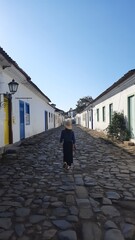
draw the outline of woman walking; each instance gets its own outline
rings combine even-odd
[[[75,146],[75,135],[73,130],[72,129],[72,124],[71,120],[67,120],[65,123],[65,128],[66,129],[62,130],[60,138],[60,143],[63,143],[63,168],[68,169],[70,169],[71,165],[73,162],[73,149],[74,151],[76,147]]]

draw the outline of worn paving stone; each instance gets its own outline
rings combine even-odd
[[[83,239],[84,240],[89,240],[89,239],[93,240],[97,239],[95,240],[101,240],[102,235],[101,231],[99,227],[96,223],[90,222],[87,222],[83,223],[82,229]]]
[[[59,240],[65,240],[63,239],[70,240],[77,240],[77,236],[75,231],[71,230],[67,230],[67,231],[60,232],[59,235]]]
[[[31,215],[30,218],[30,223],[34,223],[32,224],[38,223],[46,219],[46,217],[41,215]]]
[[[72,226],[68,221],[64,220],[55,220],[53,221],[52,221],[54,225],[63,230],[64,230],[72,228]]]
[[[17,208],[16,211],[16,215],[20,217],[25,217],[29,215],[31,210],[28,208]]]
[[[77,216],[73,215],[68,215],[67,217],[67,221],[72,222],[78,222],[79,220],[79,218]]]
[[[10,238],[12,235],[14,231],[12,230],[6,230],[8,231],[0,232],[0,240],[6,240],[10,239]]]
[[[85,199],[88,198],[88,193],[86,188],[82,186],[76,186],[76,191],[75,189],[77,197],[77,198],[81,199]]]
[[[135,225],[126,223],[127,224],[123,224],[122,228],[122,232],[126,240],[127,239],[133,239],[135,235]]]
[[[93,214],[92,209],[88,208],[80,208],[79,214],[79,218],[84,219],[89,219],[93,217]]]
[[[16,234],[20,237],[24,234],[23,233],[25,230],[24,224],[16,224],[15,226],[15,230]]]
[[[11,218],[0,218],[0,228],[6,229],[10,229],[11,225],[12,225]]]
[[[100,133],[95,131],[74,125],[73,127],[76,137],[76,145],[77,149],[74,156],[74,162],[71,169],[68,171],[63,170],[63,158],[62,147],[59,143],[60,134],[63,126],[56,129],[52,129],[25,140],[18,148],[17,154],[7,154],[0,162],[0,240],[37,240],[41,239],[66,240],[118,240],[135,239],[135,216],[134,212],[135,208],[135,148],[124,144],[112,144]]]
[[[90,203],[89,199],[76,199],[77,204],[79,208],[83,207],[84,208],[89,208],[90,207]]]
[[[61,207],[54,209],[53,211],[53,215],[54,215],[58,217],[63,217],[67,215],[68,211],[66,208],[61,208],[63,207],[59,208]]]
[[[115,223],[110,220],[108,220],[105,224],[105,226],[104,226],[106,230],[111,229],[117,229],[118,228]]]
[[[110,229],[112,230],[108,230],[105,234],[104,240],[109,240],[107,239],[112,240],[124,240],[124,236],[121,234],[120,230],[116,229]]]
[[[52,238],[56,235],[57,231],[56,229],[49,229],[51,230],[46,230],[43,234],[43,238],[47,240],[54,239]]]
[[[109,205],[110,206],[102,206],[101,208],[101,212],[102,210],[103,214],[112,218],[113,217],[119,217],[120,216],[120,212],[113,206]]]
[[[106,194],[107,198],[111,199],[115,199],[116,200],[120,199],[120,195],[116,192],[111,192],[113,191],[109,192],[106,192]]]
[[[75,201],[75,199],[73,195],[67,195],[66,198],[66,203],[68,206],[72,206],[76,204]]]

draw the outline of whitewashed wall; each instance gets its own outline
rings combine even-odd
[[[29,103],[30,109],[30,125],[26,125],[25,123],[25,135],[26,139],[28,137],[44,131],[45,131],[45,111],[49,112],[48,113],[48,129],[53,128],[54,126],[54,120],[50,119],[50,122],[49,119],[49,113],[54,115],[54,109],[49,105],[42,99],[38,96],[32,92],[24,86],[19,85],[18,92],[12,97],[14,97],[12,101],[13,103],[13,113],[12,113],[14,120],[13,126],[14,138],[14,142],[19,140],[20,136],[20,131],[19,133],[18,128],[20,123],[19,108],[19,99],[17,99],[15,98],[20,98],[20,100],[24,101],[25,103]],[[22,99],[24,98],[32,98],[30,99]]]
[[[54,108],[48,104],[48,100],[42,96],[39,92],[29,85],[26,80],[24,80],[20,82],[18,81],[19,85],[18,90],[13,96],[12,94],[12,117],[13,123],[12,127],[13,133],[13,143],[18,142],[20,139],[20,126],[19,105],[19,100],[21,100],[25,102],[25,103],[29,103],[30,109],[30,125],[25,125],[25,136],[26,138],[32,136],[41,132],[45,131],[45,111],[47,111],[48,113],[48,129],[53,128],[54,126]],[[9,92],[8,85],[8,84],[13,78],[9,76],[5,73],[0,72],[0,93],[4,93]],[[4,146],[4,110],[2,107],[0,110],[0,140],[0,147]],[[49,119],[49,113],[50,113],[51,118],[50,116],[50,122]],[[15,81],[17,81],[16,78]]]
[[[92,128],[96,130],[103,131],[105,131],[109,124],[109,105],[112,104],[113,104],[113,113],[114,111],[123,113],[124,115],[127,119],[128,121],[128,97],[135,95],[135,75],[130,76],[128,79],[111,90],[107,92],[107,93],[100,97],[92,103],[92,105],[91,110],[87,111],[86,110],[81,113],[76,115],[76,123],[82,126]],[[103,107],[105,107],[105,121],[103,121],[103,117],[102,110]],[[97,109],[99,109],[99,121],[97,121]],[[134,139],[130,139],[133,141],[134,141]],[[86,120],[89,119],[88,121]],[[93,110],[93,114],[92,112]],[[92,118],[93,116],[93,120]]]
[[[76,121],[76,124],[81,125],[81,114],[79,113],[77,113],[75,117]]]
[[[92,107],[91,109],[87,111],[87,116],[88,122],[87,125],[88,123],[87,127],[90,129],[93,129],[93,112]]]
[[[54,127],[56,128],[62,125],[63,125],[64,121],[64,116],[59,112],[55,112],[55,126]]]
[[[134,95],[135,93],[135,87],[134,83],[135,81],[135,77],[133,77],[129,79],[133,81],[128,81],[127,79],[127,83],[121,84],[121,86],[117,87],[118,88],[112,90],[112,91],[102,98],[101,98],[94,102],[93,109],[93,128],[97,130],[104,130],[108,127],[109,123],[109,104],[113,104],[113,111],[120,112],[124,114],[124,116],[128,118],[128,97]],[[106,118],[105,122],[103,122],[102,115],[102,107],[105,107],[105,118]],[[97,109],[99,109],[99,121],[97,121]],[[110,98],[109,96],[110,94]]]
[[[91,130],[92,126],[92,117],[91,110],[84,110],[84,111],[76,115],[75,120],[76,118],[76,124],[78,124],[84,127],[90,128]]]
[[[87,111],[83,111],[81,114],[81,125],[84,127],[88,126],[87,125]]]

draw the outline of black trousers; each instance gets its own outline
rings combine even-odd
[[[63,145],[63,162],[66,162],[68,166],[71,166],[71,163],[73,163],[73,143],[71,142],[64,142]]]

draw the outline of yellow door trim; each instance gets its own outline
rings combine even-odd
[[[8,99],[5,95],[4,97],[4,116],[5,114],[4,121],[4,143],[5,145],[9,144],[9,113],[8,109],[9,109]]]

